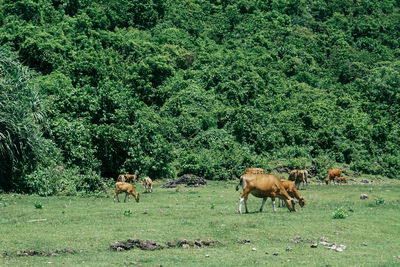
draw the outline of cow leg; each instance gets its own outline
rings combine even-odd
[[[249,190],[246,188],[245,188],[240,198],[239,202],[239,206],[238,210],[241,215],[242,212],[241,211],[243,201],[245,204],[246,213],[248,213],[247,203],[248,193],[249,195]]]
[[[262,212],[263,208],[264,205],[267,199],[267,197],[265,197],[264,199],[263,197],[262,203],[260,208],[260,212]]]
[[[119,202],[120,202],[118,197],[119,193],[119,190],[117,189],[114,195],[114,203],[116,198],[118,201]]]
[[[126,199],[128,195],[127,191],[125,194],[124,203],[126,202]],[[128,199],[129,201],[129,198]]]
[[[272,203],[273,207],[273,211],[276,212],[275,198],[275,196],[271,196]]]

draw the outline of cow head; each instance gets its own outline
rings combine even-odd
[[[299,204],[302,208],[305,207],[305,202],[306,202],[304,198],[303,197],[299,200]]]

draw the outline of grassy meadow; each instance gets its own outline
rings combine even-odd
[[[161,189],[158,183],[151,194],[145,194],[141,184],[136,188],[140,195],[140,203],[136,203],[133,198],[127,203],[122,203],[124,195],[120,195],[121,203],[113,203],[111,187],[107,195],[95,197],[41,197],[30,195],[4,194],[0,196],[0,266],[77,266],[123,266],[128,263],[136,263],[146,266],[233,266],[400,266],[400,254],[400,183],[351,184],[338,186],[313,183],[305,190],[299,191],[307,200],[306,207],[302,209],[296,204],[297,213],[291,213],[285,208],[279,208],[273,213],[270,198],[262,213],[257,212],[262,201],[250,195],[248,203],[250,213],[241,215],[237,213],[239,193],[235,189],[235,182],[210,182],[207,187],[195,188]],[[132,250],[119,252],[109,249],[111,242],[127,240],[129,238],[148,239],[164,245],[169,241],[176,242],[180,239],[194,240],[198,238],[202,240],[211,239],[221,241],[220,245],[204,248],[170,248],[154,251]],[[66,253],[53,256],[16,256],[16,251],[30,250],[49,251],[72,248],[76,253]],[[333,251],[321,245],[313,249],[308,241],[319,242],[323,236],[330,243],[343,244],[347,248],[342,252]],[[333,219],[333,212],[341,207],[349,216],[344,219]],[[249,239],[250,244],[240,244],[237,239]],[[362,193],[368,194],[369,198],[364,200],[359,199]],[[385,203],[377,204],[377,198],[383,199]],[[42,208],[35,208],[35,203],[42,204]],[[291,242],[292,237],[302,242]]]

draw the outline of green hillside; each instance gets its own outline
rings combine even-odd
[[[60,191],[70,195],[80,191],[93,191],[101,185],[103,177],[116,177],[121,171],[165,179],[190,172],[214,180],[230,179],[241,174],[245,167],[256,166],[271,170],[279,166],[303,168],[314,164],[319,179],[329,167],[344,164],[357,173],[399,178],[400,160],[400,2],[396,0],[332,0],[242,0],[236,1],[220,0],[0,0],[0,188],[50,195]]]

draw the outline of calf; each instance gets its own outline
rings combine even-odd
[[[114,194],[114,203],[116,198],[118,201],[119,202],[118,194],[121,192],[125,192],[125,195],[124,202],[126,202],[126,198],[128,197],[128,202],[129,200],[129,195],[131,195],[135,197],[136,202],[139,202],[139,194],[135,192],[135,189],[133,185],[129,183],[123,182],[116,182],[115,186],[116,190]]]
[[[275,175],[271,174],[245,174],[240,177],[240,183],[243,189],[243,192],[240,198],[239,203],[239,208],[238,210],[241,215],[241,209],[243,201],[245,204],[246,213],[248,213],[247,202],[247,198],[250,193],[256,197],[263,198],[263,200],[260,208],[260,212],[262,212],[264,204],[269,196],[272,200],[273,208],[274,212],[276,211],[275,198],[279,197],[286,201],[289,211],[295,211],[294,205],[294,201],[288,194],[279,178]]]
[[[150,192],[151,194],[152,190],[152,186],[153,182],[152,181],[149,177],[145,177],[143,182],[145,189],[146,193]]]
[[[335,180],[335,182],[340,184],[341,183],[347,183],[347,179],[344,177],[335,177],[334,182]]]

